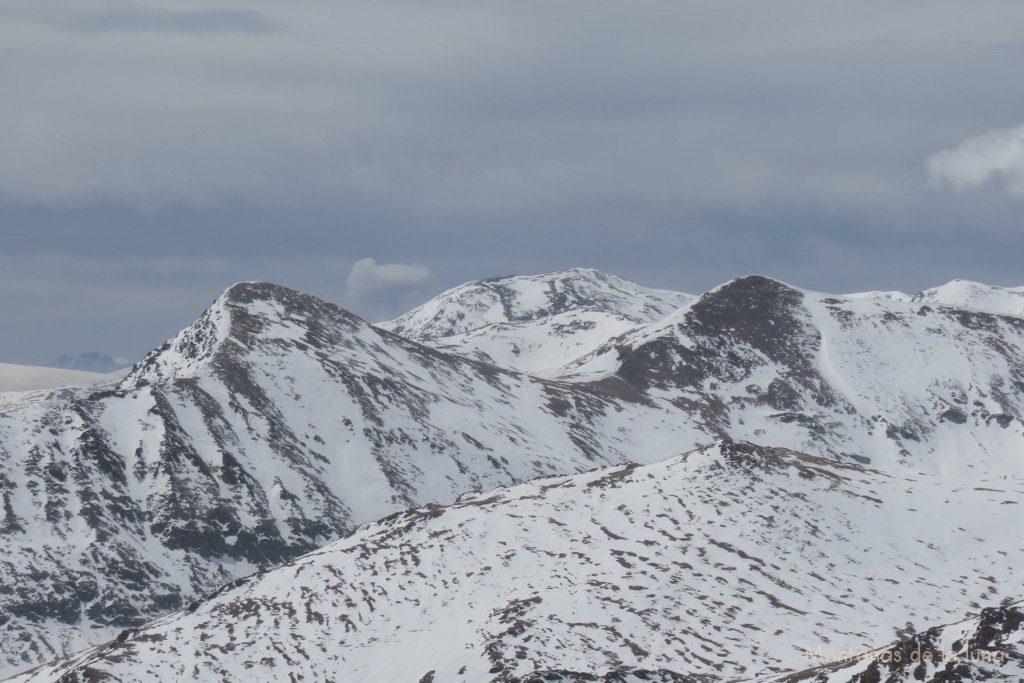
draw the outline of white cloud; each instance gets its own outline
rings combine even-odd
[[[428,281],[431,274],[429,268],[418,265],[394,264],[377,264],[374,258],[364,258],[354,264],[346,280],[349,293],[352,297],[360,299],[383,293],[396,293],[418,288]]]
[[[1024,125],[1013,128],[994,130],[969,138],[954,148],[931,155],[925,163],[931,182],[940,186],[949,186],[956,190],[975,188],[994,178],[1003,180],[1009,193],[1014,196],[1024,197]]]

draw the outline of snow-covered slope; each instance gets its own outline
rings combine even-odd
[[[609,340],[641,325],[659,320],[693,300],[691,295],[647,288],[592,269],[576,269],[533,276],[514,276],[471,282],[449,290],[409,313],[380,327],[440,349],[539,376],[555,377],[564,376],[563,367]]]
[[[577,363],[582,372],[600,366],[608,374],[600,383],[612,387],[616,382],[696,416],[706,433],[771,443],[877,466],[940,473],[1024,474],[1024,319],[910,302],[849,298],[804,291],[764,277],[748,276],[723,284],[667,318],[611,341]]]
[[[605,469],[566,478],[549,479],[466,498],[451,506],[427,506],[362,527],[351,536],[272,571],[237,581],[205,600],[63,662],[43,667],[18,681],[95,680],[142,681],[219,680],[460,681],[593,680],[567,674],[602,675],[616,668],[670,671],[707,679],[724,680],[804,669],[807,649],[863,649],[889,642],[906,623],[941,623],[947,615],[997,603],[1021,592],[1024,550],[1018,505],[1024,496],[1021,480],[951,480],[936,476],[896,475],[780,449],[728,441],[650,466]]]
[[[966,280],[954,280],[944,285],[926,290],[913,297],[913,301],[1002,315],[1024,316],[1024,287],[1008,288],[987,285]]]
[[[909,301],[913,300],[914,296],[900,291],[871,291],[843,294],[842,298],[859,299],[876,299],[886,301]]]
[[[872,299],[895,301],[915,302],[1001,315],[1024,316],[1024,287],[1009,288],[994,286],[967,280],[957,279],[940,286],[928,289],[913,295],[897,291],[874,291],[843,295],[843,298]]]
[[[34,366],[28,366],[0,363],[0,392],[15,392],[30,391],[63,387],[85,387],[107,379],[106,375],[90,372]]]
[[[421,504],[453,502],[460,494],[630,460],[654,462],[721,437],[763,442],[907,477],[920,472],[955,487],[960,479],[1024,475],[1024,319],[918,302],[820,295],[756,275],[734,280],[693,300],[683,295],[649,294],[617,279],[581,272],[539,277],[532,288],[506,282],[473,324],[471,296],[420,320],[420,333],[434,323],[459,335],[490,326],[499,349],[525,330],[533,335],[559,316],[620,316],[627,331],[602,339],[592,329],[536,345],[538,364],[550,350],[557,364],[579,352],[557,379],[543,379],[478,361],[470,345],[448,353],[377,328],[328,303],[269,283],[244,283],[231,288],[193,325],[141,361],[119,385],[30,394],[0,405],[0,585],[0,654],[9,672],[96,642],[182,605],[223,583],[313,550],[368,521]],[[528,327],[501,327],[500,317]]]
[[[455,356],[448,356],[374,328],[329,303],[274,285],[246,282],[230,289],[192,326],[141,361],[117,387],[17,402],[0,408],[0,576],[0,584],[18,589],[0,592],[0,647],[9,668],[38,663],[174,608],[221,583],[312,550],[363,522],[430,501],[451,502],[461,493],[621,461],[640,443],[653,460],[700,436],[683,416],[602,388],[541,381]]]

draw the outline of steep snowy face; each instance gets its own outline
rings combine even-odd
[[[448,291],[409,313],[380,327],[439,349],[540,376],[557,377],[563,376],[562,367],[604,343],[640,325],[658,320],[694,300],[691,295],[647,288],[592,269],[574,269],[543,275],[498,278],[468,283]]]
[[[1024,316],[1024,287],[1005,288],[964,280],[954,280],[944,285],[925,290],[914,297],[912,301],[1001,315]]]
[[[894,475],[781,449],[726,442],[652,465],[605,469],[571,477],[544,480],[463,499],[451,506],[430,505],[364,526],[349,537],[271,571],[234,582],[212,596],[104,645],[30,673],[18,681],[93,680],[143,681],[178,680],[301,680],[495,682],[594,680],[614,670],[653,672],[598,680],[724,680],[782,674],[806,669],[806,651],[877,648],[893,640],[902,625],[935,623],[1020,593],[1023,554],[1017,505],[1024,493],[1021,480],[952,480],[935,476]]]
[[[638,443],[649,443],[652,459],[703,438],[684,418],[601,388],[541,381],[429,349],[378,329],[329,303],[268,283],[244,283],[231,288],[192,326],[140,362],[118,386],[43,395],[0,405],[0,585],[18,588],[0,591],[0,646],[8,671],[44,661],[176,608],[223,582],[307,552],[365,522],[417,504],[452,501],[461,493],[623,461]]]
[[[238,297],[253,289],[274,287],[266,283],[239,283],[230,288],[223,294],[190,326],[176,336],[148,354],[132,367],[124,382],[126,388],[158,382],[164,379],[184,378],[205,368],[218,348],[230,338],[232,327],[230,308],[236,307]],[[272,295],[275,291],[267,288],[266,293]]]
[[[930,472],[1024,474],[1024,319],[912,302],[836,297],[799,290],[767,278],[752,276],[738,279],[708,293],[677,314],[614,342],[581,362],[598,362],[615,371],[604,383],[620,382],[696,416],[709,433],[775,443],[802,450],[884,467]]]

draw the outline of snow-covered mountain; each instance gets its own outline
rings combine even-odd
[[[767,278],[752,276],[735,280],[709,292],[681,311],[594,354],[594,359],[603,364],[614,351],[614,371],[606,382],[618,381],[697,416],[709,432],[757,441],[767,440],[804,451],[891,468],[942,473],[1024,474],[1024,319],[912,302],[853,299],[804,291]]]
[[[276,569],[234,582],[206,599],[94,649],[16,679],[20,681],[91,680],[161,681],[282,680],[500,682],[542,680],[589,680],[614,670],[672,671],[652,680],[727,680],[804,670],[807,650],[861,650],[889,643],[906,623],[941,623],[949,613],[966,613],[1020,594],[1024,556],[1019,523],[1024,481],[998,479],[955,482],[940,476],[897,475],[786,450],[725,441],[654,465],[608,468],[570,477],[547,479],[462,499],[454,505],[423,507],[363,526],[351,536]]]
[[[430,349],[373,327],[329,303],[274,285],[246,282],[231,288],[193,325],[141,361],[117,387],[6,404],[0,414],[0,530],[3,584],[19,589],[0,592],[0,646],[10,668],[38,663],[173,609],[225,582],[309,551],[367,521],[430,501],[451,502],[461,493],[623,461],[641,443],[654,458],[669,456],[674,434],[686,444],[698,433],[676,412],[599,387],[547,382]]]
[[[649,289],[593,269],[578,268],[544,275],[497,278],[468,283],[445,292],[411,312],[379,327],[446,351],[539,376],[562,377],[573,374],[564,367],[609,341],[643,324],[657,321],[693,301],[692,295],[662,290]]]
[[[897,291],[873,291],[844,295],[848,298],[873,299],[896,301],[915,302],[1001,315],[1024,316],[1024,287],[1009,288],[989,285],[962,279],[956,279],[938,287],[930,288],[913,295]]]
[[[376,328],[327,302],[269,283],[243,283],[230,288],[194,324],[141,361],[117,385],[30,394],[0,404],[0,548],[0,672],[12,672],[95,643],[175,609],[223,584],[296,558],[348,533],[357,525],[424,504],[451,504],[462,494],[629,461],[653,463],[722,438],[766,443],[904,478],[923,477],[952,489],[967,481],[1024,475],[1024,318],[893,298],[819,295],[756,275],[734,280],[698,297],[648,290],[590,270],[468,284],[390,324]]]
[[[913,297],[913,301],[936,304],[951,307],[1003,315],[1024,316],[1024,287],[1008,288],[987,285],[965,280],[954,280],[944,285],[925,290]]]
[[[626,388],[691,415],[706,435],[772,442],[793,448],[886,467],[905,467],[934,472],[1024,473],[1024,318],[938,304],[927,293],[916,297],[823,294],[802,290],[762,276],[748,276],[725,284],[697,298],[680,298],[681,306],[654,322],[625,322],[602,341],[586,332],[569,338],[582,342],[569,349],[556,334],[545,376],[584,384]],[[480,357],[480,345],[463,332],[477,307],[477,288],[465,285],[466,297],[444,296],[388,326],[414,335],[425,344],[470,357]],[[496,347],[517,349],[537,332],[499,323]],[[431,321],[436,310],[445,311],[445,321],[462,321],[455,334],[437,337],[430,325],[408,326],[401,320]],[[591,308],[580,312],[558,309],[556,316],[567,329],[583,329]],[[562,282],[563,273],[529,281],[543,292],[543,282]],[[933,291],[950,292],[957,288],[953,284]],[[517,291],[515,285],[505,284],[502,291]],[[542,343],[530,347],[547,354]],[[487,357],[502,356],[492,348]]]

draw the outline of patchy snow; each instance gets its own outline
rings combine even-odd
[[[560,670],[600,674],[615,669],[662,669],[725,680],[806,669],[808,648],[871,650],[894,640],[896,629],[907,623],[940,623],[948,615],[997,604],[1019,593],[1024,550],[1016,505],[1024,496],[1021,480],[950,480],[940,476],[894,475],[784,450],[727,442],[647,466],[607,469],[483,493],[447,507],[428,506],[363,526],[353,535],[274,570],[238,581],[210,598],[109,643],[13,680],[44,682],[75,673],[124,681],[329,679],[351,681],[522,681],[536,671]]]
[[[0,395],[0,537],[4,551],[0,585],[20,587],[0,594],[0,671],[23,669],[141,624],[255,570],[265,570],[343,536],[358,525],[426,503],[450,503],[467,493],[634,460],[651,464],[724,436],[793,449],[848,466],[866,465],[887,481],[921,482],[936,500],[967,482],[986,480],[982,488],[1014,487],[1024,474],[1024,318],[895,297],[829,296],[757,276],[738,278],[696,298],[642,288],[591,270],[469,284],[423,308],[381,330],[326,302],[269,283],[241,283],[231,288],[194,324],[145,358],[122,381],[89,387]],[[427,652],[419,662],[437,668],[446,656],[426,630],[402,643]],[[817,561],[841,565],[847,557],[835,543]],[[888,517],[870,517],[876,542],[885,535]],[[585,590],[571,608],[584,617],[592,608]],[[380,636],[360,651],[390,652],[387,638]],[[479,628],[463,624],[455,637],[474,643]],[[482,679],[489,673],[478,656],[466,665]],[[576,514],[568,503],[553,518]],[[832,525],[827,506],[814,512]],[[588,665],[586,657],[557,665]],[[449,334],[411,340],[412,334]]]

